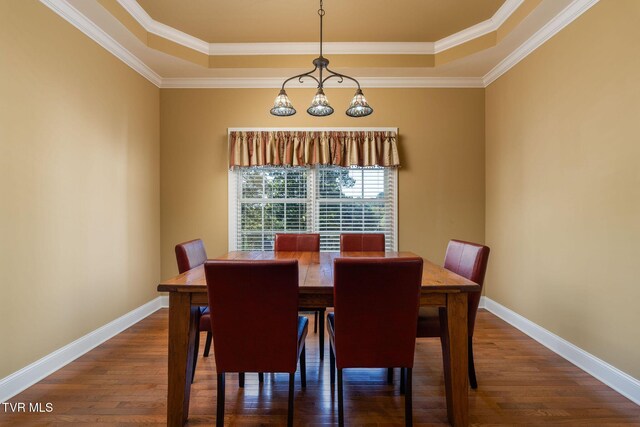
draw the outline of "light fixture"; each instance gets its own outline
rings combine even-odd
[[[334,109],[330,105],[326,96],[323,90],[324,84],[327,80],[334,78],[338,78],[338,83],[342,83],[346,79],[356,82],[357,90],[346,112],[347,115],[353,117],[363,117],[371,114],[373,110],[367,102],[360,87],[359,83],[356,79],[346,75],[334,72],[328,68],[329,60],[323,57],[323,17],[325,14],[323,7],[323,0],[320,0],[320,8],[318,11],[320,18],[320,52],[319,57],[313,60],[314,69],[308,72],[288,78],[283,82],[282,87],[274,102],[274,106],[270,111],[272,115],[279,116],[289,116],[294,115],[296,111],[288,97],[284,86],[290,81],[296,79],[302,84],[304,78],[309,77],[317,82],[317,91],[307,112],[311,115],[316,116],[327,116],[333,113]],[[317,77],[312,74],[318,71],[319,76]],[[329,75],[322,77],[325,72]]]

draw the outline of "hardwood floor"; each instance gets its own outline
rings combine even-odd
[[[640,425],[640,407],[622,396],[486,311],[479,311],[474,348],[479,389],[470,391],[470,417],[472,425],[532,425],[549,424],[602,426],[609,425]],[[0,425],[32,425],[84,423],[94,426],[120,424],[166,424],[165,403],[167,388],[167,332],[168,310],[161,310],[105,343],[12,399],[11,402],[49,402],[54,405],[52,413],[4,413],[0,406]],[[398,370],[393,387],[386,384],[386,370],[353,370],[345,372],[345,408],[347,425],[403,425],[403,399],[399,392]],[[247,374],[245,390],[238,390],[237,375],[227,375],[225,424],[246,425],[280,425],[286,422],[287,392],[287,374],[266,375],[264,386],[259,387],[257,374]],[[414,373],[414,421],[416,425],[447,425],[440,346],[437,339],[419,339],[417,346]],[[321,365],[318,358],[318,343],[311,324],[307,344],[307,388],[302,390],[296,377],[295,425],[338,424],[336,395],[329,385],[328,357]],[[215,366],[213,353],[209,358],[200,357],[192,391],[189,425],[212,425],[215,421]],[[204,333],[200,348],[204,348]]]

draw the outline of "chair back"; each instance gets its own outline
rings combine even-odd
[[[406,258],[339,258],[334,261],[334,281],[335,333],[336,364],[338,368],[413,367],[420,292],[422,277],[423,259],[416,257]]]
[[[476,316],[479,304],[486,271],[487,267],[490,248],[486,246],[474,243],[458,240],[451,240],[448,245],[445,257],[444,268],[445,268],[480,285],[480,292],[468,293],[468,335],[472,337],[474,329]]]
[[[217,372],[295,372],[297,363],[298,335],[298,265],[297,260],[248,261],[244,260],[213,260],[205,262],[205,271],[209,305],[211,309],[211,321]]]
[[[320,235],[316,233],[296,234],[288,234],[276,234],[275,237],[274,251],[279,252],[279,251],[292,252],[320,252]]]
[[[349,233],[340,235],[340,252],[385,252],[385,235],[382,233]]]
[[[198,266],[202,264],[206,261],[207,257],[206,251],[202,240],[200,239],[193,240],[181,243],[175,246],[175,251],[179,273],[182,273]]]

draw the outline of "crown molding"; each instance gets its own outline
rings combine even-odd
[[[575,0],[525,42],[482,77],[365,77],[359,79],[363,86],[379,88],[480,88],[488,86],[527,56],[597,3],[600,0]],[[161,88],[279,88],[285,78],[217,78],[162,78],[148,66],[81,13],[66,0],[39,0],[46,6],[155,85]],[[433,43],[391,43],[328,43],[334,53],[353,54],[362,53],[401,54],[413,54],[428,53],[436,49]],[[316,43],[258,43],[252,44],[251,43],[216,44],[219,55],[239,54],[237,49],[240,44],[250,54],[257,55],[284,45],[292,50],[292,54],[303,54],[310,51],[315,52]],[[495,21],[498,26],[517,8],[522,0],[507,0],[494,16],[503,21]],[[117,0],[121,3],[136,4],[131,8],[144,20],[144,15],[151,19],[135,0]],[[309,82],[296,87],[314,87]],[[343,87],[334,82],[327,87]]]
[[[434,53],[439,53],[497,30],[522,4],[525,0],[506,0],[491,18],[459,32],[439,40],[434,43]]]
[[[101,46],[155,85],[160,87],[162,78],[149,67],[110,36],[76,9],[66,0],[40,0],[42,3],[82,32]]]
[[[117,0],[120,5],[148,32],[164,38],[207,55],[209,55],[209,43],[153,19],[139,4],[136,0]]]
[[[482,78],[468,77],[358,77],[361,86],[368,88],[484,88]],[[253,78],[229,78],[212,77],[208,78],[163,78],[160,88],[280,88],[286,77]],[[316,88],[315,82],[308,82],[289,87],[289,89],[302,88]],[[327,82],[326,88],[351,88],[351,86],[342,85],[336,82]]]
[[[285,55],[318,54],[318,42],[301,43],[297,42],[265,43],[210,43],[171,27],[155,20],[142,8],[136,0],[117,0],[122,7],[148,32],[207,55],[219,56],[230,55]],[[506,0],[491,18],[459,32],[434,42],[327,42],[323,44],[326,54],[385,54],[410,55],[435,54],[467,42],[491,32],[496,31],[520,6],[525,0]]]
[[[323,50],[325,54],[348,54],[355,55],[359,54],[412,55],[434,54],[434,43],[428,42],[323,42]],[[213,43],[209,45],[209,54],[214,56],[235,55],[291,55],[318,54],[318,42],[276,42],[274,43]]]
[[[525,58],[531,53],[572,22],[597,3],[600,0],[575,0],[564,9],[527,40],[499,63],[482,78],[484,86],[488,86],[505,73]]]

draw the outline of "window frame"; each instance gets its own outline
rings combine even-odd
[[[237,176],[236,171],[229,169],[227,174],[228,184],[228,251],[237,251],[237,240],[238,236],[237,229],[239,219],[238,214],[238,193]],[[228,128],[227,149],[227,154],[229,154],[229,134],[233,131],[387,131],[398,132],[398,128]],[[392,249],[394,251],[398,251],[398,172],[397,168],[389,168],[392,175],[394,199],[393,200],[393,212],[392,231],[394,238]],[[311,183],[308,188],[310,195],[312,210],[315,210],[315,205],[319,203],[316,198],[315,189],[316,175],[318,171],[318,167],[309,167],[309,180]],[[313,227],[314,215],[311,216],[312,227]]]

